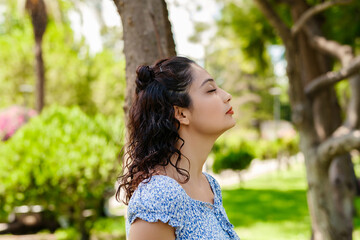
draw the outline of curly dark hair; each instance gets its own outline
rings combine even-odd
[[[159,60],[152,66],[139,66],[136,71],[137,75],[136,80],[136,95],[133,103],[129,110],[128,127],[128,134],[129,138],[126,147],[126,159],[123,165],[123,175],[118,177],[119,186],[116,193],[116,199],[120,202],[120,191],[122,187],[125,191],[125,199],[121,200],[127,205],[133,193],[141,182],[146,179],[151,179],[155,172],[154,167],[172,165],[178,173],[185,177],[184,183],[188,181],[190,177],[188,170],[178,167],[178,165],[182,155],[180,151],[185,142],[178,134],[180,123],[175,117],[174,105],[185,108],[191,108],[192,104],[188,91],[192,82],[191,65],[196,62],[184,57],[175,56],[175,57]],[[183,142],[179,149],[175,147],[179,140]],[[173,155],[177,156],[175,164],[171,161]]]

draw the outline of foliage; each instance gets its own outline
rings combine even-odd
[[[90,233],[90,239],[95,240],[125,240],[125,221],[124,217],[113,217],[109,218],[100,218],[95,220],[91,228]],[[57,240],[77,240],[81,239],[81,235],[79,231],[71,226],[67,228],[60,228],[55,231],[55,235]]]
[[[264,17],[251,0],[237,1],[238,0],[228,1],[220,1],[223,6],[221,10],[221,14],[217,21],[217,32],[215,36],[207,47],[206,56],[206,67],[216,80],[218,84],[234,96],[232,104],[235,111],[238,124],[242,127],[253,127],[258,128],[261,121],[273,119],[274,97],[269,90],[274,87],[279,87],[275,76],[269,51],[270,45],[279,44],[280,40],[276,35],[272,28],[267,22]],[[280,104],[283,111],[282,119],[290,120],[288,112],[289,104],[287,98],[281,97]],[[287,90],[282,88],[281,95],[287,97]]]
[[[254,150],[256,158],[261,159],[271,159],[276,158],[281,155],[286,156],[290,156],[295,154],[299,152],[299,138],[297,134],[296,137],[292,138],[279,138],[275,140],[265,140],[261,139],[257,141],[252,143]]]
[[[257,139],[257,140],[246,140],[239,141],[240,136],[235,139],[222,139],[216,142],[212,150],[212,153],[214,157],[213,170],[216,174],[222,170],[226,169],[241,170],[246,169],[254,158],[265,160],[268,159],[273,159],[282,156],[288,157],[295,154],[299,153],[299,138],[297,134],[294,138],[281,138],[274,140]]]
[[[258,74],[266,74],[266,73],[271,65],[267,50],[267,45],[270,43],[274,44],[279,43],[279,40],[274,32],[272,27],[268,24],[263,15],[255,6],[253,2],[249,0],[245,0],[240,2],[229,2],[225,4],[221,11],[221,17],[218,22],[219,31],[217,35],[228,36],[241,51],[244,55],[246,62],[253,62],[253,70],[247,73]]]
[[[57,240],[74,240],[82,238],[80,232],[75,229],[76,228],[70,227],[68,228],[62,228],[58,229],[55,231],[55,235]]]
[[[322,26],[322,29],[326,37],[341,43],[350,45],[355,49],[360,50],[360,15],[356,13],[360,11],[360,1],[354,1],[348,5],[344,5],[334,6],[322,13],[319,17],[326,20]]]
[[[62,215],[66,217],[70,223],[83,220],[82,213],[84,209],[91,209],[94,216],[98,216],[102,211],[103,206],[104,192],[106,188],[112,188],[119,170],[118,158],[122,143],[118,135],[116,139],[114,133],[119,134],[124,127],[122,123],[113,119],[109,121],[102,115],[90,117],[83,113],[79,107],[66,108],[55,106],[45,108],[41,115],[33,118],[6,142],[0,145],[0,177],[1,181],[0,190],[0,205],[4,207],[0,210],[9,213],[16,205],[34,205],[39,204],[48,209],[52,209],[56,212],[57,216]]]
[[[65,106],[77,105],[88,114],[102,113],[106,115],[123,115],[122,104],[124,100],[125,88],[125,58],[113,52],[108,48],[92,56],[84,40],[75,40],[73,31],[68,20],[56,22],[50,17],[43,41],[43,54],[45,66],[45,105],[58,104]],[[7,8],[4,17],[4,21],[0,23],[0,43],[2,47],[0,54],[0,64],[7,67],[0,68],[0,109],[15,104],[21,104],[25,101],[23,94],[19,92],[20,85],[25,84],[35,87],[34,58],[33,48],[34,44],[32,28],[29,18],[19,14],[13,1],[7,1],[5,5],[1,4]],[[28,107],[34,108],[35,93],[31,92],[27,97]],[[64,12],[73,9],[65,3],[61,2]]]
[[[125,240],[126,233],[125,232],[125,221],[124,217],[117,217],[113,218],[101,218],[95,221],[93,228],[90,231],[92,238],[99,240],[120,240],[124,239]]]
[[[4,21],[0,23],[0,43],[1,47],[0,56],[0,65],[2,66],[0,69],[0,95],[2,96],[0,99],[0,108],[11,105],[13,103],[22,103],[22,98],[19,92],[19,85],[27,83],[34,82],[34,72],[33,63],[34,59],[33,54],[33,47],[32,45],[33,39],[31,23],[29,18],[21,19],[15,10],[15,6],[12,6],[9,11],[5,11],[3,17]],[[12,5],[14,5],[15,1],[11,1]]]
[[[52,93],[47,95],[47,104],[55,103],[66,106],[78,105],[88,114],[102,113],[108,115],[122,115],[123,111],[121,106],[124,100],[125,88],[125,61],[123,58],[117,59],[111,51],[106,49],[94,56],[90,55],[87,47],[80,43],[75,42],[72,37],[72,30],[66,26],[59,26],[50,23],[48,27],[48,31],[44,38],[44,57],[47,61],[48,66],[46,70],[48,82],[45,92]]]
[[[241,170],[245,169],[249,166],[251,162],[254,157],[251,146],[250,146],[244,142],[240,142],[236,147],[232,146],[227,147],[226,145],[221,146],[217,145],[214,149],[214,156],[213,171],[218,174],[221,170],[230,169],[237,170]]]
[[[255,127],[259,121],[270,119],[272,114],[272,105],[273,101],[267,92],[276,83],[269,80],[272,77],[271,68],[269,45],[281,44],[281,40],[276,35],[269,23],[263,15],[251,0],[218,0],[222,5],[221,14],[218,20],[218,32],[215,39],[210,43],[207,65],[211,73],[215,75],[214,77],[222,82],[229,82],[230,87],[226,88],[234,91],[231,93],[237,97],[238,101],[242,98],[254,99],[251,94],[257,95],[258,101],[248,101],[248,104],[237,105],[234,109],[239,112],[239,122],[251,123],[252,119],[256,119],[254,123]],[[328,10],[315,16],[315,18],[320,19],[322,30],[324,34],[327,38],[336,40],[340,43],[352,45],[357,53],[360,51],[360,21],[356,21],[359,17],[360,2],[356,1],[349,5],[342,5],[329,8]],[[275,10],[284,22],[289,26],[293,25],[287,4],[278,3]],[[282,113],[286,110],[286,115],[281,118],[290,120],[288,99],[283,100],[283,97],[288,95],[286,90],[281,93],[281,103]],[[341,95],[340,102],[343,107],[348,103],[345,97],[349,95],[349,90],[348,83],[342,83],[341,92],[338,91],[338,95]],[[319,1],[306,1],[310,5],[314,5],[319,3]],[[255,75],[251,78],[248,76]],[[333,64],[330,60],[329,64]]]

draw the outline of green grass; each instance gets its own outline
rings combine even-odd
[[[235,226],[235,230],[242,240],[306,240],[310,239],[311,231],[311,227],[309,214],[307,206],[306,193],[305,169],[302,164],[298,164],[285,171],[279,171],[264,175],[255,179],[244,182],[228,188],[224,188],[222,192],[223,196],[223,203],[231,223]],[[353,239],[360,239],[360,219],[359,214],[354,220],[354,225],[355,229]],[[358,213],[360,213],[360,199],[358,198],[355,203]]]

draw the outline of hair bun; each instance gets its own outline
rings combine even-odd
[[[139,66],[137,70],[136,71],[137,76],[136,81],[136,86],[139,91],[142,90],[144,90],[150,83],[154,81],[154,72],[152,68],[148,66]]]

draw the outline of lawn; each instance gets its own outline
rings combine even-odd
[[[224,188],[222,192],[223,196],[223,203],[229,218],[240,238],[244,240],[309,240],[311,234],[310,219],[307,206],[306,193],[305,169],[303,164],[298,164],[287,170],[279,171],[264,175],[255,179],[247,181],[232,187]],[[355,229],[353,239],[360,239],[360,219],[359,214],[354,220],[354,225]],[[360,213],[360,200],[359,197],[356,201],[357,212]]]

